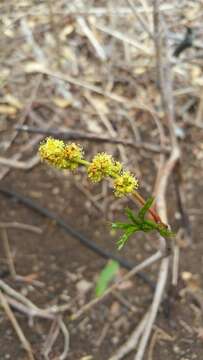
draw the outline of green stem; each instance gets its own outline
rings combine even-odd
[[[83,159],[77,161],[78,164],[86,166],[86,167],[90,165],[90,162],[87,161]]]

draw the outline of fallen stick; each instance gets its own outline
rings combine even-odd
[[[6,299],[6,298],[0,290],[0,301],[2,306],[12,325],[23,347],[26,351],[28,355],[28,359],[31,360],[35,360],[34,356],[33,355],[32,349],[30,344],[26,338],[11,309]]]
[[[147,313],[143,318],[135,329],[131,334],[126,343],[121,346],[117,351],[109,360],[119,360],[123,358],[133,350],[134,350],[146,326],[148,319],[149,313]]]
[[[169,257],[164,257],[166,258],[163,258],[160,266],[159,275],[157,283],[157,287],[155,293],[153,301],[147,321],[145,325],[145,327],[139,346],[138,351],[134,358],[134,360],[142,360],[144,355],[145,350],[150,336],[153,325],[156,319],[156,318],[162,298],[166,283],[168,274],[169,266]]]
[[[23,295],[19,293],[1,280],[0,281],[0,301],[3,307],[14,327],[18,336],[22,342],[23,346],[29,354],[29,360],[34,360],[32,353],[31,347],[18,324],[16,319],[10,308],[9,304],[18,311],[23,313],[28,316],[31,325],[34,317],[38,317],[43,319],[56,321],[63,335],[64,339],[64,348],[62,354],[59,356],[59,360],[64,360],[67,358],[67,354],[69,350],[69,344],[70,340],[69,336],[69,332],[61,317],[61,313],[67,310],[66,304],[59,306],[52,307],[45,309],[41,309],[35,305]],[[53,346],[56,339],[52,339],[51,343],[49,343],[49,350],[52,342]],[[1,288],[5,292],[5,296],[1,290]]]
[[[0,228],[4,228],[8,229],[10,228],[24,230],[33,232],[37,234],[42,234],[42,229],[36,226],[23,223],[15,222],[16,221],[12,222],[0,222]]]

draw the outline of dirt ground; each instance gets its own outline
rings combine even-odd
[[[118,289],[94,306],[76,321],[72,321],[70,317],[95,297],[95,287],[99,274],[108,261],[83,245],[54,221],[13,198],[5,196],[1,190],[5,188],[27,197],[39,205],[50,210],[71,227],[99,246],[135,264],[147,258],[157,250],[158,243],[156,234],[136,235],[120,253],[116,248],[117,234],[111,231],[111,221],[123,219],[123,209],[127,206],[137,208],[130,198],[114,199],[111,186],[105,182],[101,185],[89,183],[82,169],[74,174],[57,171],[40,162],[36,156],[40,142],[45,136],[40,131],[49,129],[78,131],[97,137],[97,141],[81,140],[88,160],[97,152],[106,151],[124,163],[125,168],[135,173],[139,180],[141,194],[146,198],[154,192],[159,166],[162,160],[161,139],[166,147],[170,147],[170,134],[167,118],[163,110],[157,72],[157,57],[153,35],[154,24],[152,1],[135,1],[136,11],[125,0],[51,1],[2,1],[0,11],[3,15],[0,21],[0,138],[0,277],[3,281],[42,309],[67,304],[67,309],[62,316],[70,336],[70,347],[66,360],[108,360],[129,337],[151,305],[154,290],[139,276],[123,283]],[[172,96],[175,103],[175,133],[182,152],[181,163],[181,188],[183,196],[183,206],[188,215],[192,230],[192,244],[186,241],[173,176],[169,181],[166,198],[169,223],[177,235],[180,252],[179,276],[178,287],[172,288],[170,271],[165,297],[158,315],[144,360],[203,360],[203,208],[202,167],[203,151],[202,55],[202,1],[160,1],[161,27],[168,41],[163,57],[165,62],[169,61],[173,82]],[[12,310],[32,348],[36,360],[41,360],[44,346],[51,327],[51,320],[35,318],[33,324],[28,316],[13,305]],[[0,307],[0,360],[28,360],[27,355],[2,307]],[[176,58],[173,52],[183,39],[188,26],[195,34],[194,43]],[[58,360],[64,345],[63,338],[60,334],[50,353],[49,360]],[[5,227],[15,268],[18,278],[13,278],[9,272],[9,260],[4,239]],[[156,264],[146,270],[145,274],[151,282],[156,283],[158,268]],[[22,225],[33,225],[35,229],[12,228],[12,224],[17,222]],[[123,143],[130,141],[134,146],[128,146],[111,143],[116,139],[122,139]],[[16,125],[22,130],[24,124],[36,132],[16,131]],[[124,359],[133,360],[136,349]],[[101,136],[111,139],[109,143],[101,142]],[[118,278],[128,271],[121,267]]]
[[[8,229],[8,235],[14,258],[17,274],[24,276],[32,274],[41,282],[38,286],[14,281],[10,276],[5,277],[6,281],[24,294],[39,306],[44,307],[66,301],[70,303],[70,308],[65,315],[65,321],[70,332],[70,351],[67,359],[74,359],[78,360],[86,356],[96,360],[106,360],[121,345],[136,326],[149,305],[152,298],[152,291],[141,279],[135,278],[115,294],[110,296],[94,307],[77,322],[69,321],[69,315],[74,313],[94,295],[94,289],[96,278],[106,261],[86,248],[53,222],[10,198],[6,198],[1,193],[1,221],[16,221],[37,226],[42,230],[42,234],[36,234],[32,232],[15,229]],[[153,359],[182,360],[201,359],[203,355],[203,339],[202,312],[203,294],[202,269],[203,259],[202,255],[203,247],[201,232],[202,227],[201,216],[202,189],[200,181],[202,174],[201,161],[195,156],[196,140],[200,134],[188,127],[187,137],[190,142],[183,143],[185,163],[183,161],[184,184],[187,194],[186,199],[188,211],[193,230],[193,245],[181,249],[180,281],[175,293],[171,295],[168,315],[162,308],[157,319],[152,342],[153,352]],[[80,231],[95,242],[107,249],[116,252],[115,242],[116,236],[111,235],[109,225],[90,201],[75,185],[79,179],[83,184],[83,173],[79,178],[60,174],[42,163],[30,171],[11,171],[1,185],[6,188],[12,189],[33,199],[58,215],[74,228]],[[27,358],[6,316],[1,311],[0,343],[1,359],[12,359],[20,360]],[[49,322],[45,320],[36,320],[33,326],[29,327],[27,318],[18,312],[14,313],[32,345],[37,359],[40,359],[40,350],[49,327]],[[133,261],[139,261],[155,251],[155,246],[150,243],[150,239],[144,242],[139,236],[137,241],[130,241],[121,255]],[[6,270],[5,256],[1,243],[1,271]],[[52,354],[52,358],[57,355],[63,345],[58,341]],[[156,267],[145,272],[152,278],[156,279]],[[81,289],[82,279],[88,285],[86,290]],[[113,211],[114,219],[122,216],[118,211]],[[184,281],[184,272],[190,273],[191,278]],[[170,207],[169,212],[173,211],[173,199]],[[133,354],[125,359],[133,359]]]

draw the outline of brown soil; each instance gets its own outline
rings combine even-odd
[[[5,279],[10,285],[24,294],[39,306],[46,307],[53,304],[70,303],[70,309],[64,317],[70,333],[70,351],[67,359],[79,360],[84,356],[91,356],[96,360],[106,360],[127,338],[148,308],[153,295],[151,289],[140,279],[136,278],[115,295],[110,296],[92,309],[77,322],[69,322],[69,315],[73,313],[94,296],[94,289],[96,278],[106,261],[82,245],[52,221],[27,208],[21,204],[5,197],[1,193],[1,221],[16,221],[38,226],[44,231],[41,235],[26,231],[9,229],[8,234],[11,248],[14,255],[16,270],[19,275],[26,276],[33,273],[41,283],[42,287],[15,281],[9,276]],[[170,310],[167,316],[163,306],[160,312],[155,327],[154,338],[153,359],[182,360],[203,359],[203,341],[202,306],[203,302],[202,259],[203,242],[201,238],[202,228],[200,209],[201,209],[202,191],[199,180],[202,174],[201,162],[195,156],[195,145],[191,143],[186,147],[185,156],[188,162],[183,163],[183,170],[187,195],[186,200],[188,210],[193,229],[193,246],[181,249],[180,281],[177,289],[170,296]],[[75,229],[80,231],[95,242],[107,249],[116,252],[115,241],[116,237],[111,235],[105,216],[98,212],[90,201],[76,187],[76,181],[84,182],[84,176],[74,177],[60,174],[43,164],[28,172],[13,171],[5,178],[3,185],[29,197],[57,214]],[[3,311],[0,311],[0,359],[6,359],[19,360],[26,359],[26,355]],[[29,327],[27,318],[19,312],[14,312],[32,346],[37,359],[41,359],[40,352],[50,325],[48,321],[35,320],[33,327]],[[138,261],[148,256],[156,249],[151,240],[143,241],[143,237],[138,237],[137,241],[130,241],[124,250],[122,256],[131,260]],[[90,290],[82,296],[78,289],[82,279],[93,285]],[[52,360],[60,353],[63,341],[58,341],[51,355]],[[181,279],[181,275],[184,271],[191,272],[192,279],[186,283]],[[5,256],[1,243],[1,270],[6,269]],[[156,279],[156,266],[146,272],[151,278]],[[169,205],[169,213],[174,212],[175,204],[173,198]],[[115,211],[108,212],[115,218],[121,217],[121,212]],[[188,129],[188,133],[196,137],[195,131]],[[125,359],[133,360],[133,353]],[[172,195],[172,183],[169,190]],[[157,329],[164,330],[160,334]],[[95,191],[92,186],[89,190]]]
[[[13,160],[17,154],[20,161],[25,162],[37,153],[38,134],[20,133],[13,142],[16,131],[15,126],[23,124],[37,128],[72,129],[109,137],[114,136],[132,141],[149,142],[157,146],[161,141],[156,119],[163,125],[169,146],[169,129],[164,117],[157,80],[154,44],[132,11],[123,17],[123,10],[128,5],[124,0],[108,1],[99,0],[79,1],[13,1],[2,1],[1,37],[0,66],[0,157]],[[26,277],[23,282],[6,275],[8,265],[0,231],[0,275],[4,281],[42,308],[57,304],[71,304],[63,317],[70,334],[70,347],[67,360],[107,360],[127,339],[151,304],[153,292],[147,284],[137,277],[125,283],[122,289],[103,300],[77,321],[71,321],[70,316],[93,298],[96,281],[101,270],[107,261],[89,250],[52,221],[0,192],[0,222],[18,222],[38,226],[42,231],[42,235],[20,229],[7,228],[11,250],[18,275]],[[203,360],[203,299],[202,182],[202,120],[203,116],[202,101],[202,1],[172,1],[161,3],[164,28],[170,37],[168,41],[174,89],[176,117],[182,152],[182,169],[184,201],[193,230],[193,243],[187,247],[183,238],[180,242],[181,249],[178,287],[172,290],[168,278],[167,301],[162,305],[155,324],[151,342],[144,360]],[[90,185],[82,172],[75,174],[60,173],[41,163],[29,171],[12,169],[1,179],[3,165],[0,170],[0,185],[26,196],[57,214],[71,226],[102,247],[122,256],[132,262],[140,262],[155,252],[157,248],[157,235],[138,235],[119,253],[116,248],[117,235],[111,232],[109,223],[114,219],[122,219],[124,206],[134,206],[129,199],[115,200],[109,185]],[[125,167],[135,172],[140,181],[140,191],[146,198],[153,190],[161,155],[145,150],[87,141],[83,143],[88,158],[99,151],[106,151],[125,163]],[[0,360],[27,360],[27,354],[23,349],[4,311],[0,307]],[[31,327],[26,315],[13,309],[16,317],[32,347],[36,360],[42,360],[42,349],[51,325],[49,321],[36,319]],[[84,10],[105,7],[103,15],[83,14],[87,25],[106,56],[106,60],[100,59],[95,46],[78,23],[78,9],[73,6],[84,2]],[[169,222],[180,238],[181,222],[172,178],[166,192]],[[195,40],[194,47],[186,49],[178,59],[172,58],[172,54],[184,35],[187,26],[194,29]],[[152,18],[148,10],[153,1],[135,2],[136,6],[143,8],[140,13],[147,27],[153,28]],[[50,360],[58,360],[63,348],[63,338],[59,337],[54,345]],[[145,271],[150,279],[156,282],[158,264]],[[121,42],[115,35],[116,31],[125,37]],[[132,360],[135,356],[133,351],[125,360]],[[113,34],[100,28],[114,29]],[[33,278],[39,283],[24,281]],[[128,39],[133,39],[134,45],[129,45]],[[75,11],[70,15],[68,5]],[[118,6],[121,13],[114,16]],[[43,74],[45,66],[50,75]],[[121,269],[120,276],[127,270]]]

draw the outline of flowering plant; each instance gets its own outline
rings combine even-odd
[[[158,215],[152,207],[153,199],[150,197],[146,202],[137,191],[139,185],[136,177],[131,172],[124,170],[122,164],[106,153],[97,153],[90,162],[84,159],[84,152],[81,146],[74,143],[66,144],[61,140],[54,139],[50,137],[40,144],[39,153],[42,160],[45,161],[50,165],[60,169],[76,170],[80,166],[84,166],[86,170],[88,178],[93,182],[96,183],[108,178],[113,180],[114,193],[116,197],[122,197],[131,194],[135,197],[142,206],[137,215],[133,213],[129,208],[125,211],[130,222],[126,223],[116,222],[112,224],[113,229],[123,229],[123,234],[117,243],[119,249],[121,249],[128,240],[131,235],[139,231],[148,232],[154,230],[158,231],[163,237],[170,237],[174,235],[161,220]],[[150,214],[152,219],[145,219],[148,211]]]

